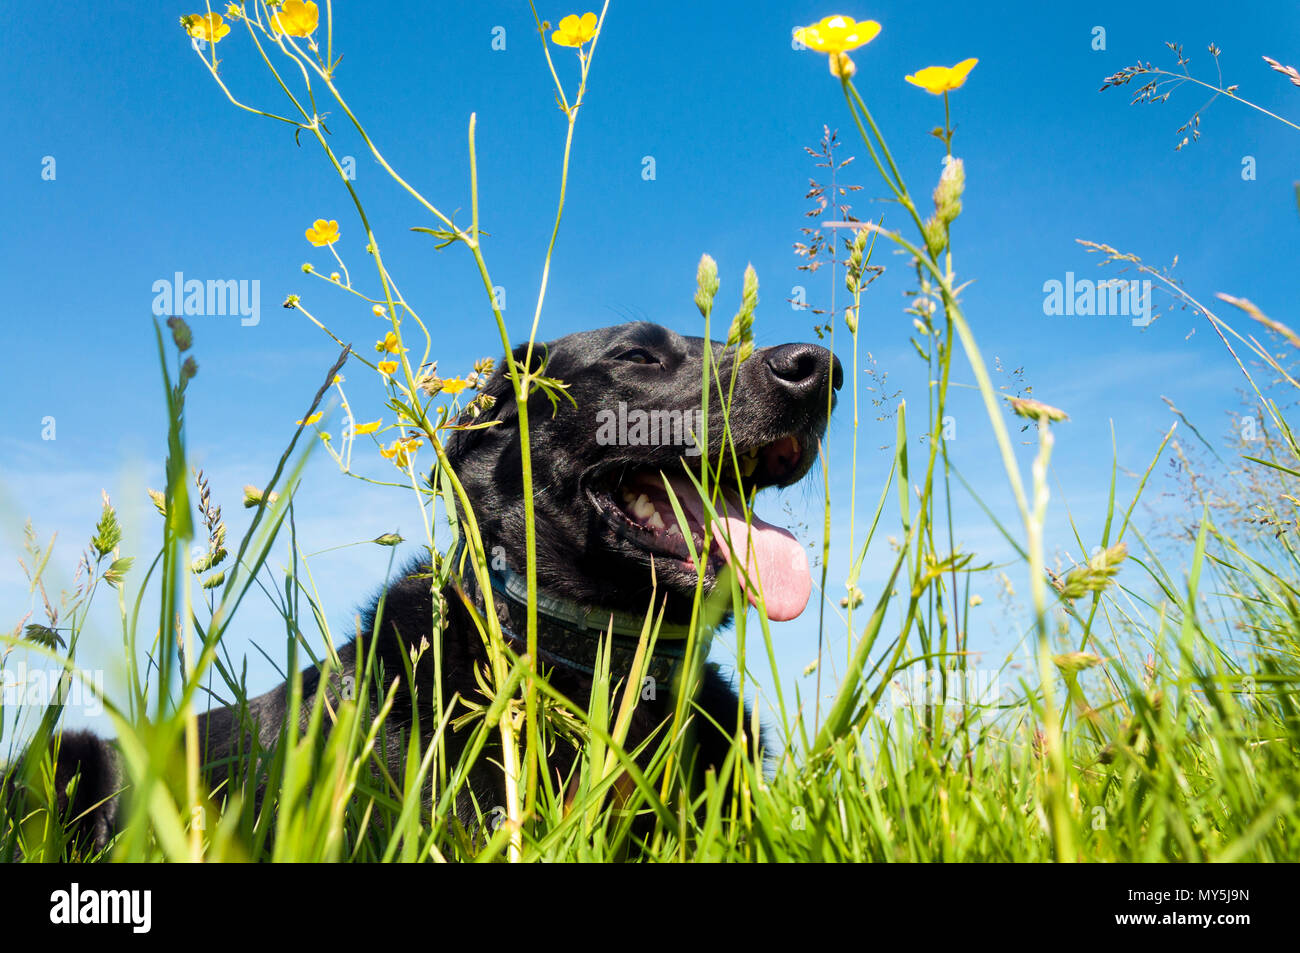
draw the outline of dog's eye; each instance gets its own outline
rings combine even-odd
[[[640,347],[627,350],[618,355],[617,360],[640,364],[659,364],[660,362],[652,353],[645,349]]]

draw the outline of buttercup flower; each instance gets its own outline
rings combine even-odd
[[[339,229],[337,220],[329,220],[319,219],[314,222],[311,228],[307,229],[305,233],[307,240],[314,246],[319,247],[333,244],[339,240]]]
[[[396,372],[399,365],[396,361],[387,360],[378,362],[377,367],[378,371],[385,376],[389,376]]]
[[[405,469],[409,464],[411,457],[424,442],[419,439],[413,437],[395,441],[388,447],[381,447],[380,452],[383,457],[392,460],[399,467]]]
[[[877,21],[855,21],[849,17],[836,15],[824,18],[816,24],[799,28],[795,31],[794,38],[805,46],[816,51],[826,53],[842,53],[856,49],[873,40],[882,28]]]
[[[551,39],[555,44],[568,47],[580,47],[592,39],[595,35],[597,23],[597,15],[593,12],[587,12],[580,17],[575,14],[565,16],[560,22],[557,29],[552,33]]]
[[[304,420],[298,420],[297,424],[301,426],[306,425],[312,425],[318,422],[323,417],[323,412],[318,411]]]
[[[401,347],[397,335],[391,331],[386,333],[385,337],[383,340],[376,343],[376,350],[382,352],[393,354],[403,353],[410,350]]]
[[[979,63],[977,58],[969,58],[952,67],[933,66],[919,70],[913,75],[905,76],[906,81],[938,96],[959,88],[964,84],[969,73]]]
[[[190,15],[182,18],[181,22],[190,37],[213,43],[217,43],[230,32],[230,27],[224,23],[223,17],[216,13]]]
[[[300,0],[286,0],[280,11],[271,18],[272,27],[276,32],[299,37],[307,37],[317,29],[319,14],[317,3],[309,1],[304,3]]]
[[[356,426],[353,431],[354,436],[359,436],[374,433],[382,426],[382,418],[377,420]]]
[[[469,386],[469,382],[458,378],[443,379],[442,386],[442,392],[454,395],[459,394]]]
[[[849,17],[835,15],[824,18],[816,24],[795,29],[794,38],[808,48],[829,54],[829,68],[832,75],[842,79],[852,78],[857,67],[847,53],[868,43],[880,32],[880,24],[875,21],[855,21]]]

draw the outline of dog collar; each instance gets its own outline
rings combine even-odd
[[[538,592],[536,598],[539,621],[539,654],[544,662],[593,675],[599,646],[608,639],[610,673],[625,677],[631,672],[645,620],[630,613],[588,607],[544,592]],[[659,685],[673,688],[686,656],[690,626],[660,623],[653,652],[647,662],[645,674]],[[526,577],[507,568],[495,568],[489,560],[488,575],[493,592],[524,611],[529,605]],[[703,628],[696,640],[696,650],[700,659],[708,655],[712,634]],[[518,647],[526,647],[527,639],[502,624],[502,634]],[[446,557],[456,561],[465,549],[463,539],[450,549]]]

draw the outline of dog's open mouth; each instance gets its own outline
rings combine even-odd
[[[593,499],[621,535],[645,551],[677,559],[694,570],[686,535],[691,537],[696,554],[703,551],[706,522],[713,524],[709,569],[715,573],[725,564],[733,568],[749,601],[758,608],[760,587],[768,618],[779,622],[800,615],[811,594],[811,577],[805,550],[789,531],[761,520],[751,512],[747,524],[742,500],[763,487],[793,483],[808,470],[810,437],[792,434],[737,454],[735,461],[728,456],[717,487],[710,487],[711,502],[707,505],[680,461],[668,466],[624,466],[607,473],[593,489]],[[679,521],[669,495],[670,487],[686,523]],[[690,463],[697,480],[699,456]],[[710,508],[717,518],[710,521]]]

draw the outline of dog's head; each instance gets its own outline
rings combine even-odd
[[[540,589],[583,605],[644,614],[654,585],[670,622],[688,619],[698,575],[666,487],[677,497],[697,553],[702,551],[707,509],[689,474],[700,475],[705,342],[650,323],[632,323],[570,335],[534,348],[534,367],[545,361],[545,376],[563,381],[567,392],[554,407],[545,394],[533,393],[528,404]],[[737,573],[755,605],[760,580],[770,618],[793,619],[807,602],[812,583],[804,550],[789,532],[753,517],[747,530],[738,498],[764,488],[788,486],[800,480],[813,465],[835,391],[843,383],[840,363],[828,350],[808,343],[757,349],[735,368],[733,352],[715,344],[707,424],[709,460],[723,459],[720,494],[713,496],[714,540],[704,571],[705,592],[712,591],[725,566],[749,568]],[[525,522],[518,413],[507,369],[499,366],[485,388],[496,404],[475,422],[498,421],[492,427],[459,432],[449,441],[447,453],[472,503],[488,553],[522,573],[525,562]],[[729,421],[722,413],[724,399],[730,405]]]

